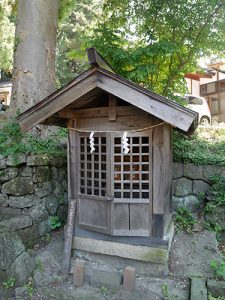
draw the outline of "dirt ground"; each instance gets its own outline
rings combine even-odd
[[[179,234],[175,236],[171,248],[169,265],[170,275],[166,278],[137,277],[135,292],[126,291],[121,288],[117,290],[104,287],[98,288],[92,287],[87,283],[81,288],[75,288],[73,285],[73,277],[64,278],[61,274],[61,267],[63,248],[63,232],[59,231],[52,234],[52,238],[50,244],[45,241],[35,246],[34,249],[30,250],[30,254],[34,259],[36,266],[33,277],[29,281],[29,285],[16,289],[16,299],[21,300],[101,300],[151,300],[170,299],[189,300],[190,281],[189,277],[194,276],[203,276],[212,277],[213,275],[210,265],[211,260],[219,257],[220,255],[217,249],[217,245],[214,233],[206,231],[190,234]]]

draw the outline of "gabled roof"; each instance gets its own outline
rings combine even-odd
[[[92,54],[92,61],[89,61],[92,67],[73,80],[68,84],[55,92],[26,111],[16,118],[24,131],[28,130],[38,124],[43,123],[50,117],[55,115],[66,107],[73,105],[78,105],[80,108],[84,104],[90,93],[104,91],[117,97],[160,119],[185,132],[192,131],[197,127],[198,114],[197,113],[163,97],[137,85],[130,81],[114,73],[110,66],[100,56],[100,60],[97,52],[91,48]],[[107,65],[107,70],[101,67],[103,60]]]

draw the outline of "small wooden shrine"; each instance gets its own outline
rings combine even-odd
[[[164,238],[171,220],[172,152],[171,131],[173,127],[187,133],[193,131],[197,126],[197,113],[135,84],[114,73],[114,71],[92,47],[88,52],[90,68],[72,81],[20,115],[17,119],[24,131],[28,130],[38,124],[55,125],[68,127],[68,177],[69,207],[64,256],[64,270],[68,272],[72,239],[77,249],[90,251],[94,241],[104,241],[126,245],[142,245],[150,247],[155,244],[166,243]],[[95,251],[101,252],[101,246],[96,246]],[[90,241],[86,249],[84,241]],[[126,253],[120,255],[126,257]]]

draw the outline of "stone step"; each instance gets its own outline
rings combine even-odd
[[[207,293],[206,280],[204,278],[200,277],[193,277],[191,280],[191,295],[190,300],[207,300]]]

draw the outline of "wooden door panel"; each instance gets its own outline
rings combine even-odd
[[[82,228],[90,229],[91,230],[100,232],[109,233],[110,219],[110,202],[106,200],[96,200],[92,198],[88,199],[83,196],[79,201],[79,223]]]
[[[149,205],[147,204],[130,204],[130,230],[142,231],[146,231],[146,235],[148,233],[149,227]]]
[[[152,216],[151,212],[152,198],[152,133],[151,130],[147,132],[140,132],[128,133],[128,142],[130,150],[128,154],[123,154],[121,135],[117,134],[112,134],[112,158],[111,162],[113,167],[112,180],[112,193],[114,197],[112,213],[113,227],[112,233],[115,235],[134,236],[149,236],[151,232],[151,220]]]
[[[108,140],[105,134],[95,134],[94,139],[95,152],[90,153],[90,143],[88,134],[81,134],[79,141],[80,154],[78,154],[79,168],[79,191],[78,196],[79,202],[78,213],[79,227],[104,233],[110,233],[111,227],[111,201],[109,201],[110,197],[106,197],[109,193],[109,184],[110,180],[107,180],[107,175],[110,168],[110,164],[107,160],[108,152]]]
[[[129,204],[115,204],[114,207],[114,223],[115,225],[114,229],[117,230],[129,230]]]

